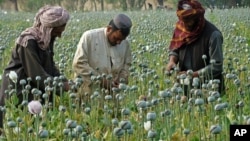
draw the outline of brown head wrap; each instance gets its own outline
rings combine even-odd
[[[196,40],[199,36],[199,35],[202,31],[205,23],[205,19],[204,16],[205,10],[197,0],[180,0],[178,4],[177,15],[179,19],[180,20],[176,23],[176,27],[174,31],[174,32],[170,45],[170,50],[176,49],[180,47],[185,44],[189,44]],[[190,32],[185,29],[183,20],[195,20],[193,19],[197,19],[198,24],[192,32]]]
[[[66,24],[68,22],[69,18],[69,14],[66,10],[59,6],[51,6],[47,5],[39,9],[39,10],[36,14],[34,21],[33,27],[28,28],[24,31],[21,34],[17,39],[15,43],[25,47],[27,46],[27,42],[29,39],[33,39],[37,40],[38,44],[39,47],[44,50],[48,48],[51,38],[51,32],[53,28],[58,27],[59,27]]]

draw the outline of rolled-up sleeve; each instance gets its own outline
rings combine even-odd
[[[176,56],[178,59],[179,56],[176,50],[170,50],[169,52],[169,56]]]

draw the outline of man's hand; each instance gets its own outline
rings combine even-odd
[[[114,80],[108,80],[104,78],[105,79],[102,79],[101,83],[101,87],[109,90],[114,87],[118,88],[119,84],[119,82]]]
[[[172,62],[169,62],[166,67],[165,70],[168,71],[172,70],[176,67],[176,63]]]
[[[174,69],[176,66],[177,60],[176,56],[172,56],[174,55],[170,56],[169,62],[165,68],[165,70],[167,73],[168,71],[170,75],[170,71]]]
[[[69,91],[70,87],[69,83],[68,82],[68,81],[64,82],[63,81],[64,87],[63,85],[64,91]]]
[[[165,71],[163,73],[169,76],[171,75],[173,71],[176,66],[177,65],[173,62],[169,62],[166,67],[165,67],[163,71]]]

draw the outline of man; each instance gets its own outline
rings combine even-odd
[[[129,42],[126,39],[130,32],[132,24],[131,19],[127,15],[123,14],[118,14],[110,21],[108,26],[106,27],[91,30],[84,32],[78,44],[76,52],[73,61],[73,68],[76,77],[80,77],[84,79],[83,80],[82,92],[79,90],[80,93],[86,93],[91,94],[92,90],[91,86],[92,87],[94,83],[91,77],[96,76],[101,76],[100,87],[110,91],[114,87],[118,87],[122,79],[124,83],[128,83],[129,69],[131,62],[131,51]]]
[[[28,28],[22,32],[20,36],[17,38],[15,47],[12,52],[11,59],[8,65],[4,70],[4,71],[0,93],[0,106],[5,106],[5,99],[9,97],[13,89],[19,100],[17,104],[21,104],[24,101],[30,101],[34,99],[40,99],[44,101],[40,94],[37,98],[32,92],[33,89],[39,89],[41,94],[45,93],[45,89],[48,84],[43,83],[49,78],[52,79],[61,75],[59,71],[56,67],[53,58],[54,53],[53,51],[53,47],[56,37],[61,37],[62,32],[65,30],[65,27],[69,19],[69,14],[66,10],[61,7],[57,6],[48,6],[48,5],[39,9],[35,17],[33,26]],[[69,90],[69,85],[67,80],[62,80],[62,90],[67,91]],[[3,128],[3,115],[0,110],[0,128]],[[16,74],[16,80],[12,80],[14,75],[11,74]],[[58,86],[57,90],[57,94],[59,94],[60,90]],[[50,102],[52,99],[52,93],[49,98]]]
[[[222,92],[224,83],[222,74],[223,68],[223,56],[222,49],[223,37],[220,31],[211,23],[204,18],[205,9],[201,5],[198,1],[194,0],[180,0],[178,3],[177,15],[179,20],[177,22],[169,48],[170,51],[169,56],[169,62],[166,67],[166,70],[169,71],[178,65],[180,70],[179,74],[186,74],[188,70],[193,70],[192,77],[204,77],[205,80],[220,79],[219,91]]]

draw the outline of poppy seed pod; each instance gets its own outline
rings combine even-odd
[[[203,60],[207,59],[207,56],[206,55],[202,55],[202,59],[205,59]]]
[[[126,130],[131,129],[132,126],[130,121],[126,120],[124,120],[120,122],[119,125],[123,130]]]
[[[6,112],[6,108],[1,106],[0,107],[0,111],[5,112]]]
[[[69,128],[75,128],[77,125],[76,121],[70,120],[69,119],[66,123],[66,127]]]
[[[14,121],[8,121],[7,124],[8,127],[13,128],[17,126],[16,122]]]
[[[124,133],[124,130],[118,127],[114,128],[113,132],[117,137],[121,137]]]
[[[226,78],[228,79],[232,79],[236,78],[236,75],[234,74],[226,74]]]
[[[156,131],[152,130],[149,130],[148,133],[147,137],[150,138],[155,138],[157,134]]]
[[[184,79],[188,76],[185,74],[181,74],[179,77],[179,79]]]
[[[212,125],[210,128],[210,133],[215,134],[219,134],[220,133],[222,129],[220,125]]]
[[[124,96],[120,94],[116,94],[116,96],[115,96],[117,101],[120,101],[124,99]]]
[[[194,104],[195,100],[194,98],[189,98],[188,103],[188,104],[192,104],[190,105]]]
[[[203,105],[204,104],[204,100],[202,98],[199,98],[195,99],[195,105],[198,106]]]
[[[120,83],[119,85],[119,89],[124,90],[128,89],[127,88],[127,85],[126,84]]]
[[[127,132],[129,134],[133,134],[134,131],[132,127],[131,129],[128,129]]]
[[[49,136],[49,132],[46,130],[43,129],[39,131],[39,137],[42,138],[47,138]]]
[[[82,133],[83,131],[83,127],[79,125],[77,125],[75,129],[77,131],[75,132]]]
[[[223,102],[225,103],[220,103],[222,104],[224,108],[228,108],[228,106],[229,106],[227,102]]]
[[[25,79],[21,79],[23,80],[20,80],[19,84],[20,82],[20,85],[25,85],[26,84],[26,80]]]
[[[238,104],[239,107],[244,107],[244,102],[243,101],[239,101]]]
[[[148,108],[152,106],[153,105],[151,101],[146,101],[146,107]]]
[[[64,112],[66,111],[66,107],[62,105],[59,106],[59,111]]]
[[[201,89],[197,89],[194,91],[194,95],[198,97],[201,97],[202,95],[202,90]]]
[[[86,114],[90,114],[91,110],[91,108],[90,107],[86,107],[84,110],[84,111]]]
[[[126,108],[123,108],[121,111],[122,115],[130,115],[130,110]]]
[[[50,96],[46,93],[45,93],[41,96],[45,99],[46,99]]]
[[[33,129],[34,128],[30,127],[26,130],[28,130],[28,133],[33,133]]]
[[[132,86],[131,86],[130,90],[133,91],[134,91],[138,90],[138,87],[134,85]]]
[[[222,104],[216,104],[214,108],[214,110],[219,111],[223,110],[224,109],[224,105]]]
[[[16,121],[20,123],[23,122],[22,118],[18,117],[17,117]]]
[[[159,100],[155,98],[154,97],[151,101],[151,102],[153,105],[157,105],[159,102]]]
[[[30,77],[28,77],[27,80],[29,82],[33,79]]]
[[[186,128],[183,130],[183,134],[187,135],[190,134],[190,130]]]
[[[193,75],[193,71],[191,70],[187,70],[187,75],[192,76]]]
[[[218,91],[214,91],[210,94],[216,98],[219,98],[220,97],[220,93]]]
[[[112,100],[112,95],[106,95],[104,99],[107,100]]]
[[[32,94],[37,95],[39,94],[39,90],[37,88],[33,88],[31,91]]]
[[[68,135],[70,131],[70,129],[63,129],[63,133],[64,135]]]
[[[171,95],[170,91],[165,91],[167,90],[163,91],[159,91],[158,94],[161,98],[164,98],[171,97]]]
[[[154,121],[156,118],[156,113],[154,112],[151,112],[147,113],[146,119],[150,121]]]
[[[161,113],[162,118],[163,117],[171,115],[171,110],[168,109],[166,110],[162,112]]]
[[[27,84],[25,87],[25,89],[30,90],[31,89],[31,85]]]
[[[117,126],[118,126],[119,121],[117,120],[119,119],[116,118],[112,119],[111,123],[112,121],[112,125]]]
[[[70,97],[71,99],[75,99],[77,97],[76,93],[70,93]]]
[[[179,101],[181,100],[181,97],[178,93],[175,97],[176,100]]]
[[[207,99],[209,103],[211,103],[215,101],[217,99],[213,96],[209,96]]]
[[[21,104],[23,106],[24,106],[28,105],[28,101],[27,100],[23,100]]]
[[[146,106],[146,101],[140,101],[137,103],[137,107],[142,109],[146,108],[147,104]]]
[[[194,79],[193,77],[193,81],[192,86],[197,87],[199,86],[200,82],[199,78],[195,77]]]
[[[41,77],[40,76],[36,76],[35,80],[36,78],[36,81],[40,81],[41,79]]]

